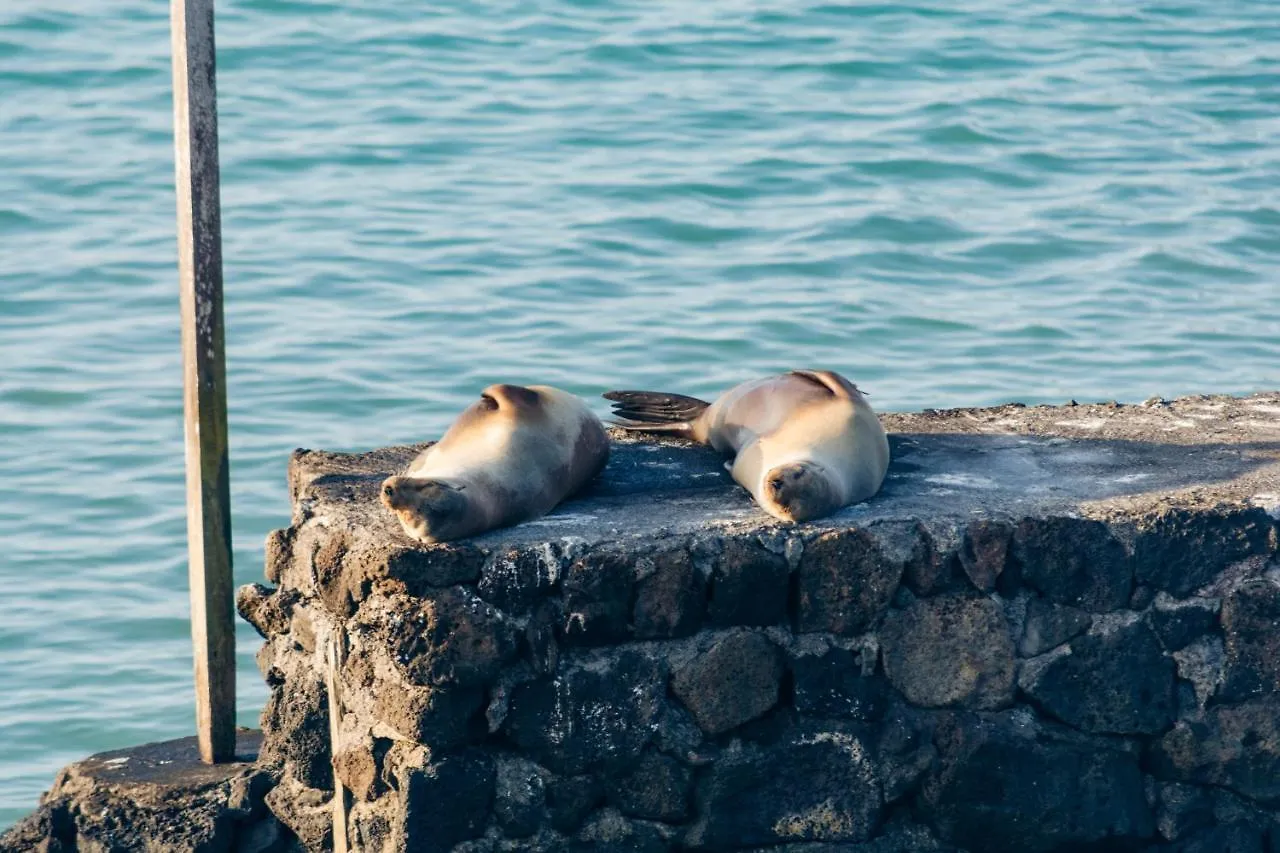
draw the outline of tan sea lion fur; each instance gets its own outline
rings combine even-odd
[[[796,370],[778,376],[746,381],[725,392],[713,403],[682,395],[617,390],[602,395],[614,403],[615,425],[628,429],[681,434],[733,457],[726,465],[735,481],[747,489],[766,512],[784,521],[804,521],[828,515],[843,507],[870,498],[878,492],[887,472],[890,454],[886,433],[864,396],[855,385],[834,371]]]
[[[540,517],[580,490],[606,465],[610,443],[601,423],[579,397],[549,386],[497,384],[485,388],[480,398],[461,413],[439,441],[417,456],[402,475],[388,477],[381,486],[381,501],[392,510],[409,536],[427,543],[455,540]]]

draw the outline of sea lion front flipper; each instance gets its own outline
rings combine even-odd
[[[856,400],[860,399],[863,395],[856,385],[834,371],[822,370],[791,370],[788,375],[793,375],[807,380],[825,388],[835,397]]]

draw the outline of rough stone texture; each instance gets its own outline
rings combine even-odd
[[[615,434],[610,464],[588,492],[542,519],[446,546],[411,542],[376,499],[380,480],[405,466],[423,445],[352,455],[298,450],[290,463],[291,525],[267,538],[265,584],[242,588],[237,608],[265,639],[257,661],[272,692],[262,718],[265,736],[251,821],[211,851],[326,850],[332,843],[333,786],[347,791],[351,846],[367,853],[541,851],[773,850],[794,852],[1280,850],[1280,685],[1275,625],[1280,566],[1280,393],[1243,398],[1203,397],[1139,406],[1004,407],[884,415],[894,458],[880,495],[814,523],[786,525],[764,515],[727,475],[718,454],[677,441]],[[5,837],[6,849],[95,847],[86,826],[131,820],[126,804],[81,811],[56,799]],[[330,744],[329,653],[338,656],[336,741]],[[136,826],[162,831],[203,821],[197,809]]]
[[[802,841],[860,841],[868,839],[877,827],[881,808],[881,790],[874,768],[859,738],[841,731],[796,732],[769,749],[746,747],[728,752],[717,761],[700,792],[700,816],[685,840],[692,849],[731,849],[745,846]]]
[[[960,706],[991,709],[1005,706],[1012,701],[1014,676],[1014,650],[1003,608],[989,598],[949,594],[912,602],[905,610],[891,612],[881,632],[886,672],[891,683],[912,703],[924,707]]]
[[[1165,653],[1154,633],[1142,620],[1135,617],[1130,622],[1107,625],[1074,640],[1063,650],[1029,662],[1023,667],[1019,685],[1028,696],[1052,716],[1086,732],[1122,734],[1158,734],[1172,725],[1176,709],[1174,661]]]
[[[535,833],[539,827],[546,799],[546,779],[550,774],[534,763],[522,759],[504,757],[497,760],[495,802],[495,817],[504,834],[512,838],[523,838]]]
[[[1174,599],[1161,592],[1154,600],[1154,605],[1147,613],[1148,621],[1167,651],[1175,652],[1184,648],[1195,640],[1212,632],[1219,617],[1220,604],[1219,600],[1204,598]]]
[[[194,737],[98,754],[61,770],[52,788],[42,797],[40,808],[0,837],[0,851],[117,851],[144,850],[165,853],[185,851],[252,851],[256,853],[287,853],[296,842],[292,832],[280,824],[267,808],[265,798],[275,782],[270,773],[254,764],[261,742],[261,733],[242,729],[237,732],[237,761],[209,766],[200,762]]]
[[[703,604],[705,597],[705,581],[687,552],[678,550],[659,554],[647,560],[647,574],[637,585],[632,621],[636,639],[654,639],[687,636],[695,632],[701,625],[703,618]]]
[[[1273,694],[1236,705],[1220,705],[1209,710],[1202,720],[1179,721],[1175,727],[1154,744],[1153,755],[1155,772],[1158,777],[1183,782],[1223,786],[1257,802],[1266,804],[1280,801],[1280,695]]]
[[[1154,817],[1145,797],[1143,780],[1137,755],[1107,748],[1106,744],[1056,739],[1033,722],[1028,723],[1006,714],[987,717],[958,717],[945,721],[938,734],[939,759],[924,785],[923,798],[944,838],[979,850],[1040,851],[1087,848],[1107,840],[1121,840],[1132,850],[1155,835]]]
[[[505,730],[518,747],[556,772],[574,774],[602,766],[613,768],[624,767],[638,757],[651,738],[664,693],[666,673],[661,662],[632,650],[616,656],[595,656],[562,663],[560,675],[520,684],[513,692]]]
[[[1222,606],[1221,620],[1225,635],[1225,661],[1223,681],[1217,697],[1222,701],[1238,701],[1261,695],[1270,695],[1280,691],[1280,583],[1270,579],[1255,579],[1240,586],[1225,599]]]
[[[642,757],[633,768],[607,780],[606,785],[610,802],[624,815],[641,819],[677,823],[689,817],[691,788],[693,776],[691,768],[670,757],[652,753]]]
[[[482,834],[495,798],[495,772],[493,759],[478,751],[467,751],[421,768],[407,769],[398,786],[403,798],[393,830],[408,850],[430,853],[449,851],[458,843]]]
[[[701,728],[710,735],[721,734],[762,715],[776,704],[783,667],[780,651],[763,635],[747,631],[736,631],[716,640],[710,648],[674,671],[671,690],[689,710]]]
[[[722,553],[717,557],[711,579],[708,612],[711,623],[718,626],[762,626],[778,624],[786,620],[789,583],[789,569],[785,557],[752,542],[734,539],[726,542]]]
[[[1087,630],[1092,623],[1092,617],[1084,611],[1071,607],[1051,603],[1039,598],[1032,598],[1029,603],[1025,619],[1023,636],[1019,646],[1019,653],[1025,657],[1035,657],[1071,639]]]
[[[798,629],[802,632],[833,632],[839,634],[857,634],[866,630],[882,616],[895,592],[906,564],[883,552],[873,535],[861,528],[825,534],[806,545],[799,567],[799,584],[800,588]]]
[[[876,655],[871,651],[858,652],[833,646],[820,654],[802,654],[791,661],[795,707],[801,713],[820,718],[841,718],[867,723],[878,723],[886,711],[889,689],[884,677],[875,674]]]

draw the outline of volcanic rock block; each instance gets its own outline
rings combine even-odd
[[[1164,651],[1154,633],[1145,622],[1134,616],[1074,639],[1062,653],[1051,653],[1024,666],[1019,685],[1031,699],[1055,717],[1084,731],[1117,734],[1158,734],[1173,724],[1176,708],[1174,661]]]
[[[693,849],[722,850],[745,846],[804,841],[862,841],[871,837],[878,825],[883,797],[873,764],[859,739],[851,733],[798,729],[770,748],[744,746],[721,756],[702,786],[700,816],[685,841]]]
[[[762,634],[739,630],[718,639],[708,650],[673,672],[671,690],[691,712],[701,728],[709,735],[721,734],[762,715],[777,704],[780,681],[784,670],[781,652]]]
[[[1222,786],[1258,802],[1272,803],[1280,799],[1280,695],[1273,694],[1236,705],[1220,705],[1207,710],[1203,721],[1180,721],[1154,745],[1153,760],[1156,775],[1161,778],[1197,784]]]
[[[992,599],[961,594],[948,594],[914,601],[904,610],[890,613],[881,632],[886,673],[892,684],[914,704],[924,707],[959,706],[990,709],[1002,707],[1012,702],[1014,675],[1014,649],[1004,610]]]
[[[1155,833],[1154,817],[1144,795],[1144,784],[1136,755],[1098,745],[1052,739],[1004,714],[990,717],[960,716],[949,720],[938,732],[939,762],[924,783],[923,801],[945,840],[977,850],[1050,851],[1061,849],[1087,849],[1106,840],[1128,844],[1124,849],[1136,849]]]
[[[522,683],[514,689],[505,728],[515,744],[541,764],[558,773],[577,774],[599,766],[626,767],[639,756],[653,735],[654,725],[659,716],[665,691],[666,669],[660,661],[635,651],[628,650],[615,653],[604,653],[563,664],[558,675]]]
[[[1225,599],[1222,606],[1221,619],[1225,635],[1225,661],[1223,681],[1217,697],[1222,701],[1231,702],[1280,692],[1280,583],[1260,577],[1241,585]]]

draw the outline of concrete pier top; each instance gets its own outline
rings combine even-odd
[[[1016,518],[1067,515],[1108,520],[1222,506],[1255,507],[1280,519],[1280,391],[1246,397],[1202,396],[1132,405],[1007,406],[880,414],[890,436],[892,463],[882,491],[871,500],[795,529],[817,531],[906,519],[963,522],[976,516]],[[599,541],[686,534],[710,529],[745,534],[783,526],[755,507],[748,493],[731,480],[718,453],[682,440],[630,434],[614,429],[610,464],[587,492],[541,519],[440,548],[474,547],[489,550],[567,539],[587,544]],[[409,540],[376,497],[381,479],[404,468],[429,443],[356,454],[298,450],[290,462],[290,485],[297,509],[364,533],[363,539],[432,551]]]

